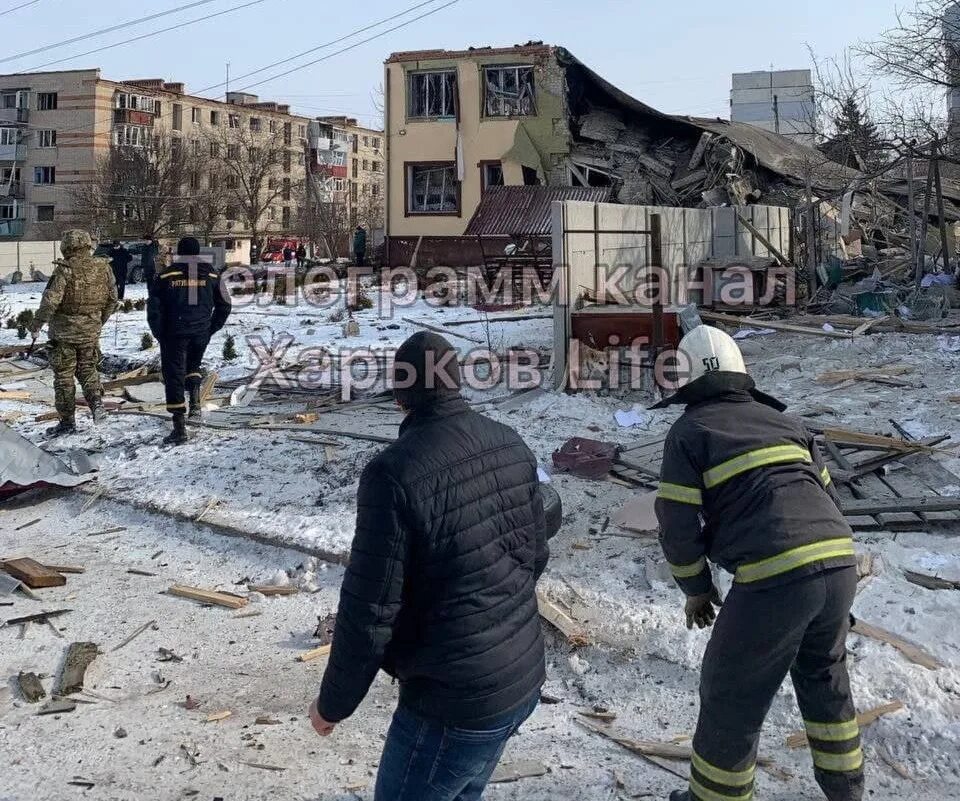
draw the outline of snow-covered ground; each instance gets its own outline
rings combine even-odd
[[[64,784],[76,774],[96,782],[91,798],[180,798],[191,789],[206,798],[371,798],[376,760],[395,694],[382,680],[357,716],[325,742],[313,736],[303,714],[323,668],[292,662],[294,650],[308,646],[316,615],[333,611],[341,569],[318,571],[319,593],[266,600],[262,616],[234,621],[233,613],[158,594],[175,581],[228,589],[241,578],[266,579],[279,568],[293,568],[311,552],[342,559],[350,547],[356,477],[381,444],[333,436],[338,446],[301,442],[285,430],[192,429],[188,446],[161,449],[167,423],[155,417],[116,414],[95,429],[81,416],[81,432],[54,445],[95,451],[101,464],[100,483],[123,502],[102,499],[83,511],[88,495],[57,492],[38,504],[0,510],[0,554],[31,554],[42,561],[83,563],[88,569],[62,589],[45,591],[43,606],[19,598],[8,616],[69,604],[75,611],[57,621],[67,640],[34,625],[23,640],[1,629],[0,668],[8,677],[28,669],[54,674],[65,642],[86,638],[110,647],[151,617],[161,626],[95,663],[94,691],[110,697],[59,719],[36,717],[14,690],[0,698],[0,770],[0,798],[61,799],[81,792]],[[490,788],[490,799],[612,799],[649,793],[661,798],[680,781],[574,723],[574,710],[600,705],[619,713],[614,727],[636,739],[668,740],[690,734],[695,723],[697,674],[707,635],[683,628],[680,596],[668,578],[656,541],[621,536],[605,519],[636,493],[618,484],[553,475],[566,512],[542,586],[581,619],[598,644],[574,651],[551,633],[547,691],[563,701],[541,708],[508,750],[505,761],[537,759],[551,770],[545,777]],[[921,569],[960,580],[960,529],[858,535],[858,549],[876,554],[875,577],[864,582],[854,610],[858,617],[919,642],[948,666],[930,672],[874,640],[850,636],[851,671],[859,709],[899,699],[905,708],[864,730],[872,799],[947,798],[960,795],[960,592],[924,590],[904,580],[903,568]],[[779,334],[740,343],[759,386],[787,401],[798,412],[820,409],[823,422],[866,431],[889,431],[891,417],[916,436],[951,434],[960,442],[960,405],[951,403],[960,357],[946,338],[884,334],[846,340]],[[401,317],[433,323],[483,317],[471,308],[434,308],[420,300],[386,318],[376,308],[355,314],[361,335],[344,339],[338,308],[253,305],[238,310],[208,349],[208,366],[226,380],[253,372],[244,337],[261,336],[268,345],[287,331],[295,338],[284,359],[292,364],[301,348],[395,347],[418,328]],[[630,444],[666,431],[676,411],[643,412],[645,427],[620,428],[613,413],[650,403],[641,393],[625,397],[544,392],[513,408],[479,407],[519,430],[549,473],[552,452],[572,435]],[[757,797],[772,799],[818,798],[805,750],[787,750],[782,740],[801,725],[788,684],[777,698],[764,731],[762,753],[793,775],[788,781],[762,771]],[[460,349],[551,346],[550,319],[450,327]],[[29,401],[0,401],[0,413],[22,434],[38,442],[46,425],[33,417],[50,409],[48,371],[16,379],[0,374],[0,388],[31,390]],[[109,363],[127,368],[156,359],[157,350],[139,351],[145,320],[143,311],[123,314],[106,326],[100,345]],[[839,390],[814,381],[821,372],[891,364],[911,364],[910,389],[860,383]],[[319,412],[330,428],[396,424],[388,404],[349,412]],[[204,519],[257,535],[294,551],[220,537],[191,520],[205,510]],[[42,285],[24,284],[5,290],[14,310],[38,306]],[[306,409],[303,403],[259,404],[245,410],[280,421]],[[233,333],[241,358],[231,365],[222,359],[223,338]],[[161,693],[146,695],[158,667],[175,684]],[[154,664],[159,645],[186,657],[182,664]],[[191,769],[179,743],[197,743],[202,764]],[[109,541],[84,533],[115,525],[128,529]],[[477,404],[506,394],[500,387],[468,396]],[[207,714],[226,709],[235,714],[221,723],[204,723]],[[187,693],[204,701],[199,711],[178,707]],[[250,768],[242,761],[286,766],[282,773]],[[283,725],[254,726],[261,714],[273,714]],[[128,576],[129,567],[147,567],[157,578]],[[2,329],[0,345],[18,343],[15,330]],[[949,470],[960,471],[960,460],[937,456]],[[889,768],[891,761],[903,766],[909,779]],[[129,737],[113,736],[121,724]]]

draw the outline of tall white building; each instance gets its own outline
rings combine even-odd
[[[788,137],[810,146],[815,145],[816,97],[810,70],[787,70],[783,71],[759,71],[733,74],[730,100],[732,121],[744,122]]]

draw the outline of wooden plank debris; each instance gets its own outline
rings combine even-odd
[[[960,590],[960,581],[951,580],[945,579],[935,576],[908,570],[904,570],[904,575],[907,581],[930,590]]]
[[[198,601],[203,603],[222,606],[233,609],[238,609],[247,605],[247,599],[237,595],[183,585],[175,584],[169,588],[168,592],[172,595]]]
[[[903,387],[911,385],[907,382],[901,381],[896,377],[914,372],[913,366],[904,364],[878,368],[827,371],[817,376],[816,381],[823,384],[834,385],[849,381],[866,381]]]
[[[569,644],[575,647],[583,647],[590,644],[590,638],[580,625],[569,616],[564,610],[548,599],[544,592],[537,589],[538,613],[565,636]]]
[[[0,562],[0,568],[32,589],[36,589],[62,586],[66,584],[66,577],[59,573],[46,567],[33,559],[24,557]]]
[[[301,662],[305,662],[312,661],[327,655],[331,652],[332,644],[328,644],[303,652],[296,657],[296,661]]]
[[[73,642],[68,648],[56,692],[57,697],[73,694],[82,690],[85,674],[89,666],[100,653],[97,644],[90,642]]]
[[[131,642],[137,637],[148,629],[152,627],[155,631],[158,627],[156,620],[151,620],[139,627],[120,643],[110,650],[114,652],[122,648]]]
[[[438,333],[445,336],[451,336],[456,337],[478,344],[484,344],[484,340],[480,338],[470,336],[451,331],[442,327],[433,325],[421,320],[405,316],[401,317],[403,321],[415,326]]]
[[[18,531],[23,530],[32,526],[40,522],[41,522],[41,518],[37,518],[28,522],[16,527],[15,530]]]
[[[536,778],[546,775],[549,771],[547,767],[535,760],[521,760],[516,762],[499,764],[488,782],[492,784],[515,782],[527,778]]]
[[[948,449],[939,449],[928,445],[923,442],[872,434],[837,428],[824,428],[821,432],[824,437],[836,444],[861,446],[861,448],[868,448],[884,450],[894,450],[905,454],[914,453],[933,453],[952,450]]]
[[[28,703],[36,703],[46,697],[46,692],[42,685],[40,678],[36,673],[21,671],[18,675],[18,685],[21,693]]]
[[[140,370],[131,371],[139,375],[124,374],[127,376],[119,376],[115,379],[103,382],[102,386],[105,393],[109,393],[119,389],[143,384],[161,382],[161,375],[158,373],[141,373]]]
[[[7,400],[27,400],[33,396],[29,391],[21,390],[4,390],[0,389],[0,401]]]
[[[917,498],[905,498],[894,496],[890,496],[886,498],[877,498],[861,500],[844,500],[842,504],[844,516],[853,516],[875,515],[890,512],[943,512],[960,510],[960,498],[929,496]]]
[[[63,574],[74,574],[79,575],[85,573],[85,568],[81,566],[58,565],[46,564],[43,566],[52,571]]]
[[[248,590],[259,593],[266,596],[283,596],[297,594],[300,590],[295,586],[258,585],[248,584]]]
[[[865,728],[883,716],[896,712],[903,709],[904,704],[898,700],[878,706],[857,714],[857,721],[861,729]],[[786,745],[790,748],[794,749],[807,746],[808,742],[806,732],[801,729],[789,735],[786,739]]]
[[[9,619],[5,623],[6,626],[20,625],[33,622],[43,622],[50,618],[62,615],[72,611],[69,609],[60,609],[47,612],[42,612]]]
[[[731,325],[761,328],[766,328],[779,331],[842,339],[854,339],[852,332],[837,330],[825,330],[821,328],[815,328],[773,320],[762,320],[749,317],[741,317],[723,313],[700,310],[701,319],[708,322],[718,322]]]
[[[689,761],[692,756],[692,747],[654,741],[640,741],[629,738],[605,726],[580,718],[574,718],[580,725],[595,733],[599,734],[614,742],[650,763],[670,773],[684,781],[688,780],[688,775],[667,764],[662,760],[674,760]]]
[[[224,710],[219,712],[213,713],[207,716],[206,721],[208,723],[219,722],[227,719],[228,718],[232,717],[233,713],[231,710]]]
[[[553,319],[554,314],[526,314],[504,315],[492,315],[487,318],[473,318],[458,320],[447,321],[443,322],[443,327],[454,327],[478,324],[512,322],[517,322],[530,320]]]
[[[910,642],[892,632],[858,619],[851,629],[854,633],[877,640],[890,645],[899,651],[908,660],[930,670],[936,670],[945,667],[944,663],[920,646]]]
[[[737,214],[737,219],[770,253],[782,267],[792,270],[794,266],[772,243],[767,237],[763,234],[749,221],[739,214]]]
[[[241,761],[241,763],[253,768],[276,772],[281,772],[286,770],[288,768],[285,767],[268,764],[245,761]]]
[[[38,716],[52,715],[73,712],[76,708],[76,702],[69,699],[58,698],[51,701],[37,712]]]

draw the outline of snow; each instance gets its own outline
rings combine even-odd
[[[0,553],[84,564],[88,572],[45,594],[42,606],[20,598],[5,617],[68,604],[75,611],[57,621],[67,639],[59,640],[45,627],[31,626],[23,640],[0,628],[0,670],[10,677],[25,669],[55,674],[66,642],[86,638],[110,647],[153,617],[161,627],[98,659],[91,675],[93,690],[115,700],[86,704],[59,719],[34,716],[10,684],[0,692],[0,797],[62,800],[83,791],[65,784],[78,774],[98,783],[89,798],[178,798],[189,789],[207,798],[370,798],[379,752],[396,691],[382,676],[358,714],[326,741],[314,737],[305,720],[306,706],[316,690],[323,665],[294,663],[292,655],[309,646],[316,617],[334,611],[342,569],[332,564],[349,553],[358,473],[382,445],[339,436],[339,448],[296,441],[286,431],[191,429],[191,443],[175,450],[160,447],[169,424],[158,418],[116,414],[96,429],[81,415],[81,432],[47,446],[94,451],[108,495],[84,510],[90,495],[56,492],[0,511]],[[691,734],[696,722],[698,672],[708,634],[684,628],[681,602],[654,538],[625,537],[603,522],[636,493],[613,482],[590,482],[552,471],[552,452],[571,436],[585,436],[628,446],[665,432],[678,413],[675,409],[647,411],[648,395],[538,392],[501,409],[489,402],[508,393],[501,387],[465,393],[480,410],[520,431],[564,501],[565,519],[541,587],[572,610],[596,644],[575,651],[549,630],[547,692],[563,701],[542,706],[507,750],[504,761],[539,760],[551,770],[546,776],[489,788],[485,798],[601,801],[645,792],[662,798],[681,781],[574,723],[574,711],[600,704],[619,713],[613,727],[634,738],[664,740]],[[935,672],[911,663],[889,646],[853,634],[848,641],[852,682],[860,710],[899,699],[906,707],[864,729],[872,800],[960,796],[960,592],[927,590],[905,581],[903,570],[918,570],[960,580],[959,530],[939,528],[930,532],[857,534],[858,550],[873,552],[876,575],[862,582],[853,613],[922,645],[947,665]],[[816,412],[818,423],[872,431],[890,430],[890,418],[916,437],[947,434],[960,442],[960,407],[945,399],[956,391],[960,352],[935,336],[878,334],[847,340],[777,333],[741,341],[746,362],[761,388],[789,402],[794,412]],[[304,348],[394,348],[418,328],[402,317],[431,323],[484,318],[472,308],[434,307],[419,298],[387,317],[384,293],[373,293],[375,308],[355,314],[361,335],[343,338],[340,297],[331,307],[251,305],[238,310],[208,348],[206,364],[225,380],[248,376],[254,367],[244,339],[259,335],[269,347],[285,332],[294,336],[282,362],[293,366]],[[805,749],[787,750],[782,740],[802,725],[788,681],[773,704],[762,738],[762,753],[793,774],[788,782],[761,771],[757,796],[767,799],[819,798]],[[260,584],[283,580],[319,591],[257,601],[262,616],[235,620],[232,613],[160,594],[174,581],[230,590],[241,577]],[[461,354],[475,348],[550,347],[553,327],[549,318],[506,323],[480,322],[449,329]],[[117,315],[100,339],[106,362],[122,370],[157,360],[157,348],[139,351],[145,320],[143,311]],[[50,409],[49,372],[12,380],[0,375],[0,389],[21,386],[36,395],[28,401],[0,401],[0,412],[25,436],[39,442],[45,426],[32,417]],[[894,364],[911,364],[908,389],[861,382],[838,389],[815,381],[821,372]],[[387,405],[351,412],[319,412],[334,427],[369,418],[388,429],[398,416]],[[40,284],[4,288],[13,312],[39,306]],[[203,520],[259,535],[272,545],[219,536],[193,520],[203,512]],[[303,403],[264,405],[256,398],[242,413],[283,416],[303,409]],[[192,770],[179,747],[181,742],[198,746],[202,765]],[[621,428],[616,412],[636,411],[646,428]],[[154,661],[160,645],[186,657],[181,665]],[[170,689],[147,696],[157,669],[174,682]],[[234,334],[241,359],[223,362],[225,335]],[[881,752],[905,766],[911,778],[902,779],[884,763]],[[227,708],[235,715],[219,723],[204,723],[207,714]],[[118,535],[87,537],[86,533],[114,525],[127,527]],[[249,768],[244,761],[286,766],[282,774]],[[936,457],[948,469],[960,472],[960,460],[947,452]],[[178,706],[188,692],[203,701],[199,711]],[[278,727],[252,725],[264,713],[283,721]],[[298,569],[309,555],[327,554],[329,561]],[[130,576],[130,566],[156,570],[157,578]],[[16,331],[1,329],[0,344],[17,344]],[[143,297],[143,287],[133,286],[127,296]],[[182,518],[145,512],[148,506]],[[112,736],[121,724],[130,736]]]

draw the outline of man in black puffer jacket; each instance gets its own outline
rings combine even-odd
[[[473,801],[479,799],[508,739],[535,709],[545,677],[544,650],[534,587],[548,560],[547,533],[535,459],[516,432],[471,410],[459,393],[460,376],[457,351],[439,335],[418,332],[398,349],[394,371],[395,398],[407,413],[398,440],[369,462],[359,481],[356,533],[342,587],[330,658],[318,699],[309,712],[315,729],[324,736],[356,710],[380,668],[400,681],[400,698],[381,758],[375,801]]]
[[[191,417],[200,417],[201,363],[211,336],[223,327],[231,311],[229,295],[221,288],[219,278],[211,264],[200,257],[200,244],[194,237],[184,237],[177,245],[177,259],[155,279],[149,290],[147,313],[149,327],[160,345],[162,373],[165,387],[166,407],[173,417],[173,431],[164,439],[164,443],[178,445],[187,442],[185,389],[189,392]]]

